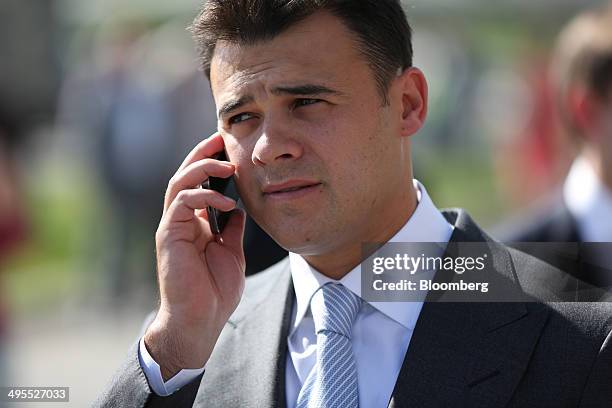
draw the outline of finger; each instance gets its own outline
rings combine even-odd
[[[205,209],[199,209],[195,211],[195,215],[198,217],[205,219],[207,222],[208,220],[208,211]]]
[[[216,208],[222,211],[230,211],[235,208],[236,203],[233,199],[226,197],[219,193],[213,190],[203,189],[190,189],[181,191],[173,201],[164,215],[164,221],[170,223],[191,221],[195,215],[195,211],[201,209],[205,209],[209,206]]]
[[[227,293],[235,290],[240,278],[244,279],[244,272],[246,268],[244,252],[242,246],[246,216],[246,213],[240,209],[233,210],[229,220],[222,234],[222,244],[214,241],[211,241],[206,248],[206,257],[209,268],[214,277],[215,281],[221,292]],[[217,260],[222,258],[226,259],[226,263],[231,260],[236,263],[234,269],[221,268]]]
[[[194,147],[184,160],[180,166],[177,172],[179,172],[194,162],[208,157],[211,157],[224,149],[224,145],[222,137],[219,133],[215,133],[199,143]]]
[[[184,169],[173,176],[168,185],[164,202],[164,209],[167,209],[176,197],[179,192],[186,189],[191,189],[201,184],[203,181],[207,180],[209,176],[225,178],[229,177],[235,172],[235,167],[233,164],[212,159],[203,159],[190,164]]]

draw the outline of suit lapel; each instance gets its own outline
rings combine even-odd
[[[213,406],[224,407],[231,406],[276,407],[282,408],[286,407],[285,386],[285,372],[287,353],[287,338],[294,298],[294,294],[288,260],[282,262],[274,273],[263,273],[256,282],[260,287],[252,291],[244,290],[251,295],[244,298],[226,325],[207,365],[197,397],[195,406],[209,407]],[[213,400],[207,400],[205,396],[215,396]]]
[[[510,302],[500,303],[435,302],[430,293],[420,315],[394,389],[389,407],[419,407],[464,406],[477,407],[506,406],[525,369],[549,313],[535,304]],[[495,272],[504,283],[519,288],[510,256],[505,248],[486,237],[466,214],[461,212],[444,214],[456,228],[449,243],[470,242],[487,242]],[[440,282],[450,277],[438,272],[433,280]],[[448,252],[444,256],[454,256]]]

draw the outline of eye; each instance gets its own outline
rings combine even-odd
[[[294,108],[311,105],[318,103],[323,101],[317,99],[305,98],[301,98],[294,101]]]
[[[253,116],[252,114],[248,113],[241,113],[230,118],[228,121],[230,125],[237,124],[252,118]]]

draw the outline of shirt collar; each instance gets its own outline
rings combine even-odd
[[[448,243],[454,227],[448,223],[429,197],[423,185],[414,179],[414,187],[416,191],[418,203],[414,213],[406,223],[388,242],[431,242]],[[329,282],[340,283],[357,295],[361,297],[361,269],[359,264],[339,281],[328,278],[309,265],[303,257],[290,251],[289,256],[292,278],[297,300],[297,306],[293,330],[300,324],[309,307],[311,297],[319,287]],[[420,310],[420,305],[416,302],[369,302],[370,305],[408,329],[414,329]]]
[[[612,192],[603,184],[586,158],[580,156],[574,162],[564,184],[563,193],[564,199],[569,211],[576,220],[583,240],[589,242],[607,242],[612,241],[612,205]]]

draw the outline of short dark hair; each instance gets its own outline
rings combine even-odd
[[[206,76],[210,79],[210,66],[217,41],[221,40],[249,45],[272,39],[290,27],[319,11],[326,11],[337,17],[356,35],[360,51],[367,61],[373,73],[384,104],[388,104],[388,89],[390,82],[399,69],[403,70],[412,66],[413,51],[411,41],[411,29],[399,0],[207,0],[190,28],[195,40]]]

